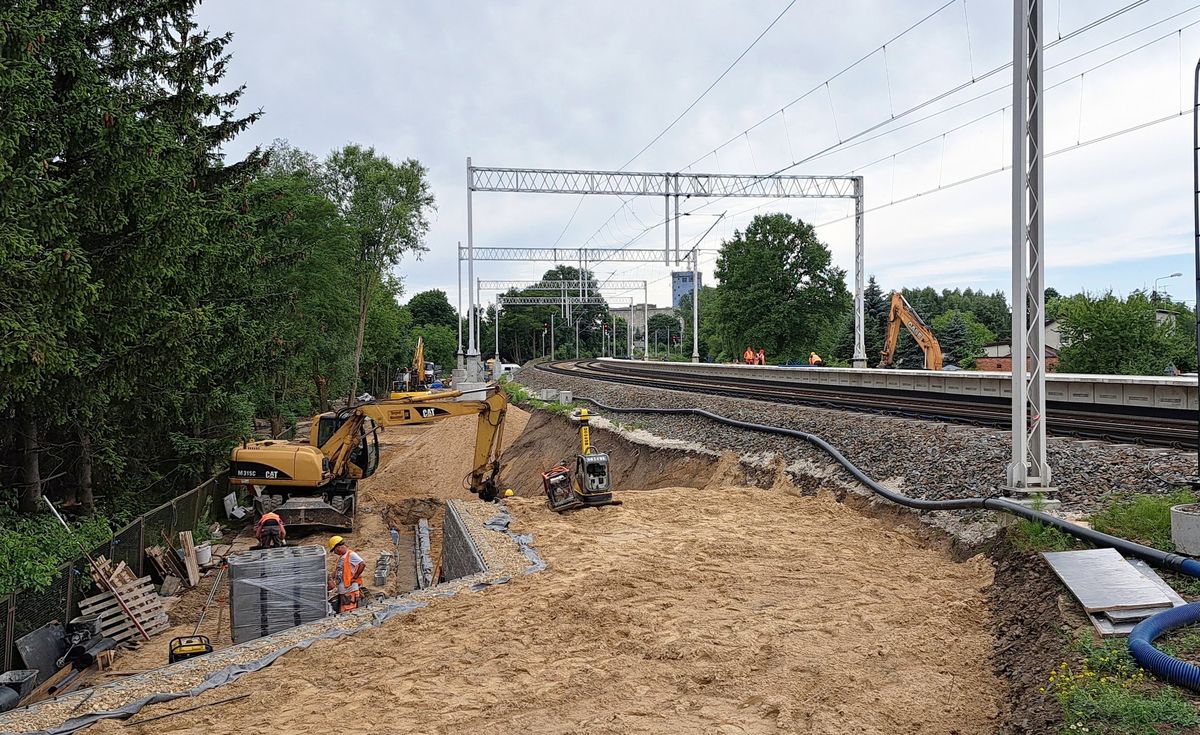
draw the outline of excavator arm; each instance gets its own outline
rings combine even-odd
[[[917,313],[899,291],[892,293],[887,335],[884,349],[881,354],[880,367],[890,366],[893,362],[901,325],[904,326],[924,353],[926,370],[942,370],[943,357],[939,343],[931,329],[925,325]]]
[[[379,426],[388,427],[432,423],[455,416],[474,415],[478,417],[476,428],[473,467],[469,477],[469,489],[485,500],[494,499],[496,492],[495,479],[500,469],[499,458],[508,403],[506,394],[500,389],[481,401],[460,401],[448,400],[463,394],[457,391],[424,394],[396,400],[385,400],[362,404],[353,409],[354,413],[320,448],[330,462],[332,474],[336,477],[346,475],[363,477],[362,469],[350,462],[350,455],[368,432],[367,419]]]

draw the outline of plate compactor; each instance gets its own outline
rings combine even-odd
[[[587,409],[581,409],[572,414],[571,419],[579,424],[580,453],[576,454],[573,471],[567,459],[541,476],[550,509],[560,512],[586,507],[597,507],[605,505],[619,505],[621,501],[613,500],[608,454],[600,451],[591,445],[589,423],[591,418]]]

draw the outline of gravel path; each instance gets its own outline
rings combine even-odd
[[[910,495],[934,499],[979,496],[1003,492],[1005,469],[1011,450],[1008,432],[961,425],[723,397],[626,385],[555,374],[528,367],[519,370],[514,379],[531,388],[560,388],[617,407],[699,407],[733,418],[783,426],[817,434],[838,448],[866,474]],[[1113,492],[1166,493],[1183,484],[1196,468],[1196,453],[1050,437],[1048,456],[1064,513],[1088,513]],[[836,476],[846,485],[856,484],[821,451],[795,440],[736,429],[698,417],[624,414],[613,417],[616,421],[641,427],[661,436],[695,442],[718,451],[733,450],[752,463],[770,464],[782,460],[802,488]]]

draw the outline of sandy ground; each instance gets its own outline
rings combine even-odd
[[[345,535],[349,544],[367,560],[369,580],[380,552],[393,550],[388,527],[393,523],[415,523],[418,517],[436,518],[434,549],[440,549],[441,500],[475,497],[461,485],[461,479],[470,471],[476,421],[473,417],[456,417],[435,425],[395,427],[381,431],[381,467],[374,477],[362,482],[355,531]],[[173,637],[191,635],[217,574],[211,570],[203,576],[197,588],[188,590],[170,604],[169,611],[172,627],[133,650],[122,651],[112,670],[126,672],[156,668],[168,664],[168,643]],[[228,613],[228,579],[224,576],[198,632],[209,637],[216,650],[232,644]],[[249,549],[255,542],[251,528],[238,536],[214,542],[214,554],[221,556]],[[524,430],[529,414],[511,406],[506,421],[506,447]],[[288,539],[291,543],[324,544],[332,534],[320,533]],[[391,576],[387,588],[373,592],[397,594],[397,576]],[[111,680],[112,676],[96,675],[90,680],[99,683]],[[408,457],[439,458],[435,461],[408,461]],[[451,482],[457,472],[458,482]]]
[[[672,488],[619,494],[625,504],[558,516],[533,497],[510,500],[518,532],[530,532],[549,569],[482,592],[457,595],[349,639],[325,642],[286,656],[270,668],[197,698],[146,709],[139,718],[245,693],[251,697],[141,726],[106,722],[89,729],[88,733],[215,733],[257,731],[267,721],[275,732],[570,733],[989,733],[997,730],[1003,686],[991,672],[992,637],[985,593],[992,567],[980,557],[961,564],[885,520],[868,518],[826,496],[802,497],[775,489],[723,488]],[[463,467],[451,458],[471,448],[450,440],[462,431],[448,423],[427,430],[377,477],[378,503],[456,491]],[[440,450],[413,454],[419,445]]]

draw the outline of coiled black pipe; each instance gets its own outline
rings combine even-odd
[[[1139,558],[1159,568],[1200,578],[1200,562],[1180,555],[1162,551],[1074,524],[1060,518],[1003,498],[982,497],[947,500],[929,500],[910,497],[890,490],[869,477],[853,464],[837,449],[817,435],[794,429],[738,420],[698,408],[626,408],[609,406],[591,398],[576,396],[576,400],[585,401],[605,411],[616,413],[640,413],[702,416],[718,423],[739,428],[800,439],[826,452],[859,482],[876,494],[902,506],[926,511],[945,510],[984,509],[1003,512],[1050,526],[1095,545],[1115,548],[1125,555]],[[1129,637],[1130,652],[1142,666],[1161,678],[1200,692],[1200,667],[1171,657],[1154,648],[1153,641],[1169,630],[1200,621],[1200,601],[1159,613],[1138,624]]]

